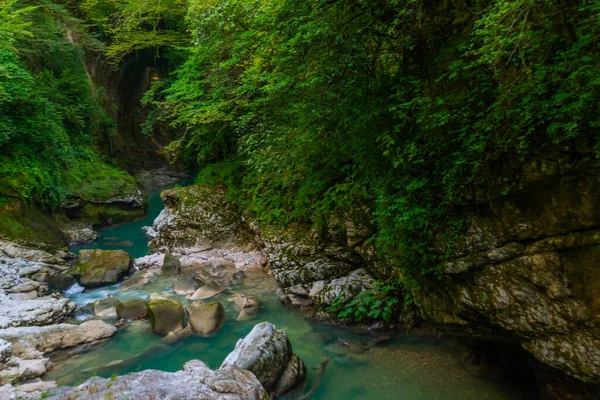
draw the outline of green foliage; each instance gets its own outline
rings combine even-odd
[[[189,41],[188,33],[183,24],[183,18],[187,9],[187,0],[85,0],[79,6],[79,10],[85,14],[89,20],[94,21],[108,44],[106,48],[106,55],[116,63],[122,60],[127,54],[140,50],[150,48],[158,50],[163,47],[182,45]]]
[[[482,193],[507,193],[503,182],[498,182],[498,169],[505,163],[517,163],[582,136],[597,141],[600,60],[600,8],[593,2],[541,0],[449,1],[386,0],[382,1],[216,0],[190,2],[186,22],[194,36],[187,60],[169,80],[163,81],[147,94],[145,102],[157,108],[153,121],[165,121],[182,133],[168,148],[180,159],[205,167],[233,187],[237,202],[263,222],[285,224],[295,221],[315,221],[365,205],[372,209],[377,232],[373,240],[382,253],[402,269],[408,291],[418,288],[420,276],[436,273],[435,265],[449,254],[434,250],[441,237],[451,240],[465,224],[454,212],[455,207]],[[242,164],[241,179],[219,165],[233,160]]]
[[[85,36],[77,25],[79,21],[71,16],[61,5],[43,2],[30,7],[12,0],[1,7],[0,23],[9,46],[0,46],[0,196],[18,198],[29,204],[35,203],[51,208],[57,207],[70,189],[62,184],[65,178],[75,165],[82,167],[86,160],[97,160],[92,144],[95,136],[109,125],[110,121],[100,106],[83,67],[81,50],[64,37],[68,34]],[[100,161],[91,161],[87,168],[97,168]],[[81,41],[90,44],[93,39]],[[101,170],[107,171],[108,165]]]
[[[401,307],[399,298],[402,296],[404,285],[397,279],[377,283],[375,288],[358,293],[355,297],[348,301],[342,296],[336,297],[327,311],[334,314],[339,318],[348,320],[351,322],[366,322],[370,320],[383,320],[387,322],[393,321],[394,317],[398,317]]]

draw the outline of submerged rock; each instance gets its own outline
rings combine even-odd
[[[193,277],[189,276],[185,276],[178,279],[173,285],[173,290],[176,294],[180,295],[189,294],[193,294],[203,283]]]
[[[183,340],[193,334],[193,329],[189,326],[187,326],[187,327],[179,331],[175,332],[172,331],[167,334],[161,341],[163,343],[172,344],[180,341]]]
[[[233,300],[238,310],[238,314],[236,317],[236,321],[241,321],[246,320],[255,316],[259,313],[260,309],[260,300],[253,297],[249,297],[242,294],[237,294],[230,300]]]
[[[131,258],[127,252],[120,250],[80,250],[78,258],[78,264],[70,271],[74,276],[78,278],[80,285],[87,287],[95,287],[115,283],[128,271],[131,266]]]
[[[134,319],[142,317],[146,315],[147,311],[146,304],[143,300],[139,299],[134,299],[127,301],[123,302],[119,302],[116,306],[116,312],[119,319]]]
[[[204,300],[212,297],[225,291],[225,289],[220,287],[216,282],[210,282],[205,285],[201,287],[197,290],[191,295],[186,298],[191,301],[198,300]]]
[[[213,399],[267,400],[269,396],[255,376],[250,372],[234,366],[229,366],[212,371],[202,362],[198,360],[193,360],[186,363],[181,371],[173,373],[155,370],[147,370],[117,377],[113,380],[93,377],[77,387],[61,387],[50,390],[46,398],[52,400],[61,400],[67,398],[75,400],[88,400],[91,392],[98,398],[109,398],[117,400],[132,399]]]
[[[122,282],[119,288],[120,291],[126,291],[131,289],[140,287],[148,283],[149,281],[148,273],[144,271],[136,271],[132,277]]]
[[[109,317],[117,315],[116,306],[120,303],[118,299],[112,297],[108,297],[108,298],[94,302],[93,305],[94,315],[101,317]]]
[[[153,331],[158,334],[167,334],[172,331],[176,332],[182,329],[185,312],[183,306],[176,300],[172,299],[156,294],[152,294],[147,303],[147,309]]]
[[[222,363],[221,368],[233,365],[246,369],[254,373],[258,379],[269,391],[279,386],[290,389],[305,378],[305,365],[298,357],[293,357],[292,347],[286,333],[266,321],[256,325],[246,337],[238,341],[235,348]],[[293,365],[288,368],[290,361]]]

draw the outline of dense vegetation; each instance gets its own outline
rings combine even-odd
[[[83,66],[83,47],[100,51],[102,44],[87,32],[81,21],[76,18],[62,5],[55,3],[30,1],[25,3],[14,0],[1,3],[0,17],[0,200],[4,202],[15,199],[52,209],[58,208],[65,196],[86,190],[85,182],[101,171],[109,178],[127,181],[131,179],[126,173],[106,164],[101,154],[95,150],[94,140],[114,125],[100,105],[101,89],[91,85]]]
[[[497,176],[496,166],[508,161],[519,162],[583,136],[595,145],[600,119],[600,5],[597,1],[551,0],[346,0],[88,0],[67,4],[74,13],[94,24],[106,46],[106,54],[116,63],[130,53],[150,47],[179,67],[154,85],[144,101],[154,108],[143,128],[149,132],[154,122],[168,123],[180,135],[168,148],[177,159],[202,167],[201,181],[226,184],[230,199],[265,223],[287,224],[299,221],[321,224],[333,213],[344,214],[361,207],[369,207],[377,233],[371,241],[401,270],[401,283],[418,289],[418,277],[431,271],[443,255],[432,250],[435,238],[460,231],[463,221],[452,212],[456,204],[467,200],[485,201],[487,196],[505,193],[510,186]],[[86,152],[93,136],[96,109],[76,61],[77,49],[61,50],[58,61],[51,56],[57,52],[28,38],[28,32],[48,43],[61,31],[40,13],[15,14],[15,2],[9,2],[8,12],[3,7],[1,35],[12,39],[3,41],[0,75],[2,175],[20,182],[8,186],[25,198],[33,197],[50,204],[57,198],[58,177],[53,166]],[[25,54],[33,45],[47,50],[36,57]],[[43,165],[32,155],[44,151]],[[25,50],[17,51],[13,43],[18,39]]]
[[[599,124],[600,44],[600,6],[594,1],[516,0],[475,1],[449,0],[430,2],[414,0],[348,1],[253,0],[249,1],[191,1],[185,20],[194,37],[186,59],[171,78],[157,84],[146,99],[160,111],[157,117],[180,129],[181,137],[170,146],[173,153],[205,167],[201,179],[228,184],[232,199],[267,223],[288,223],[300,220],[318,223],[332,213],[344,213],[365,205],[371,209],[378,233],[373,239],[381,251],[403,269],[405,283],[418,288],[417,276],[431,271],[442,254],[432,251],[434,239],[460,231],[462,220],[452,213],[454,205],[480,193],[505,193],[509,186],[498,180],[497,164],[522,161],[576,138],[594,137]]]

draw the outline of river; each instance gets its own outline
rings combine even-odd
[[[228,353],[233,350],[237,340],[247,335],[255,324],[266,320],[287,332],[294,350],[307,364],[308,376],[304,393],[309,389],[316,376],[316,368],[324,358],[330,359],[324,373],[322,382],[312,399],[376,400],[387,399],[428,400],[433,399],[531,399],[531,393],[524,388],[510,383],[485,380],[472,376],[453,357],[447,344],[441,340],[400,333],[395,334],[392,339],[373,347],[371,336],[360,331],[313,323],[304,318],[299,312],[282,306],[275,295],[276,285],[273,279],[261,273],[250,273],[244,285],[220,294],[214,298],[225,306],[228,318],[221,330],[211,337],[190,337],[176,344],[162,344],[160,336],[153,334],[148,321],[136,321],[119,330],[113,339],[102,345],[55,363],[45,378],[69,385],[78,384],[93,375],[108,377],[148,369],[179,371],[184,363],[192,359],[200,359],[212,368],[217,368]],[[148,254],[148,240],[140,227],[150,225],[164,206],[157,190],[148,196],[148,215],[145,219],[113,227],[99,231],[100,237],[96,243],[72,247],[74,253],[84,248],[123,249],[136,258]],[[111,295],[122,300],[137,298],[145,299],[152,293],[172,290],[173,277],[156,276],[146,286],[120,293],[118,284],[88,291],[72,290],[66,294],[84,310],[78,314],[78,320],[93,317],[85,314],[85,305]],[[256,318],[244,321],[236,321],[234,305],[228,300],[235,291],[256,296],[262,300],[261,312]],[[347,346],[341,344],[340,339],[355,345],[350,353]],[[185,295],[178,298],[186,305]],[[282,398],[294,399],[294,395]]]

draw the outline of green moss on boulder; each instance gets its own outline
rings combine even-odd
[[[79,253],[77,265],[71,271],[72,275],[76,277],[81,285],[87,287],[95,287],[115,283],[128,271],[131,266],[131,258],[127,252],[120,250],[83,250]]]
[[[185,314],[183,306],[176,300],[167,298],[157,294],[152,294],[147,303],[147,310],[153,331],[158,334],[167,334],[172,331],[176,332],[183,329],[183,322]]]

